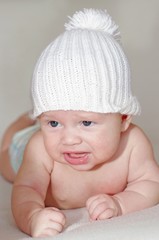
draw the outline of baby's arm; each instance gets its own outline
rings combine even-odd
[[[25,154],[24,160],[17,176],[15,182],[13,186],[12,199],[12,209],[15,220],[19,228],[26,233],[34,237],[52,236],[62,231],[63,227],[65,223],[65,218],[62,212],[56,208],[52,207],[45,208],[45,200],[47,192],[48,187],[50,182],[50,178],[51,172],[53,168],[53,164],[51,160],[47,154],[44,147],[40,132],[31,139],[26,149]]]
[[[151,144],[147,138],[141,130],[136,127],[134,127],[131,132],[129,137],[131,139],[129,144],[132,144],[133,148],[132,147],[131,155],[129,161],[128,178],[128,182],[127,186],[123,192],[118,193],[113,196],[110,196],[106,194],[102,194],[95,196],[91,197],[87,202],[87,206],[91,219],[95,220],[98,219],[104,219],[109,218],[120,215],[139,210],[153,206],[159,203],[159,167],[155,161]]]
[[[129,166],[128,179],[128,183],[126,189],[121,193],[115,195],[115,197],[118,201],[121,207],[123,214],[153,206],[159,203],[159,167],[157,163],[154,158],[153,150],[150,142],[145,135],[139,128],[135,127],[132,132],[132,144],[134,144],[130,158]]]

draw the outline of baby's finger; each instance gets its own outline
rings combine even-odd
[[[52,236],[56,235],[62,231],[64,226],[63,223],[59,222],[56,222],[54,219],[53,221],[50,217],[50,219],[44,219],[46,220],[42,223],[44,224],[37,224],[37,226],[33,229],[32,234],[33,237],[39,237],[48,236]]]
[[[89,201],[89,204],[86,205],[89,213],[90,215],[91,217],[93,213],[97,207],[99,205],[103,203],[105,203],[105,199],[101,197],[97,196],[99,197],[94,198],[93,201]]]
[[[98,196],[100,195],[96,195],[91,197],[87,200],[86,205],[87,209],[92,203],[93,202],[100,197]]]
[[[102,201],[97,203],[93,206],[94,207],[90,209],[89,214],[92,220],[96,220],[100,218],[99,217],[102,213],[108,209],[109,209],[109,208],[106,203],[105,201]]]
[[[51,229],[53,229],[57,231],[57,232],[61,232],[63,229],[64,225],[61,223],[50,220],[50,221],[47,227]]]
[[[114,210],[115,209],[109,208],[107,209],[99,215],[98,215],[97,219],[100,220],[108,219],[113,217],[114,215],[115,217]]]
[[[39,238],[52,236],[52,237],[60,233],[56,230],[51,228],[47,228],[45,229],[35,236],[38,237],[39,237]]]
[[[50,221],[58,223],[62,225],[63,227],[65,224],[66,220],[65,216],[59,209],[51,208],[52,212],[52,213],[49,218],[50,220]]]

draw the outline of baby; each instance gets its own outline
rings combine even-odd
[[[65,24],[66,30],[51,43],[43,52],[36,65],[32,81],[33,116],[37,121],[29,119],[27,115],[20,117],[7,131],[2,142],[1,157],[1,171],[3,176],[14,182],[12,196],[12,211],[18,227],[26,233],[34,237],[53,236],[59,233],[63,230],[66,220],[62,209],[69,209],[86,207],[91,220],[102,220],[122,215],[153,206],[159,203],[159,168],[154,158],[152,147],[150,142],[139,127],[131,123],[132,116],[140,113],[140,107],[136,97],[132,95],[130,83],[130,73],[128,61],[121,46],[118,27],[106,11],[91,9],[84,9],[84,11],[76,12],[67,24]]]

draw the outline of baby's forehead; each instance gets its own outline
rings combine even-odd
[[[104,114],[102,113],[90,112],[86,111],[76,110],[51,110],[53,111],[49,111],[42,113],[41,117],[48,117],[59,116],[63,115],[68,116],[78,116],[76,117],[81,116],[81,117],[84,116],[90,117],[93,116],[91,117],[96,116],[101,116]]]
[[[121,114],[119,113],[103,113],[93,112],[77,110],[54,110],[52,111],[48,111],[41,114],[41,118],[68,118],[66,117],[74,118],[91,119],[95,119],[106,118],[104,117],[108,118],[114,116],[112,117],[118,116]]]

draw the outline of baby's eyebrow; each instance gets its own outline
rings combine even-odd
[[[81,114],[80,117],[88,119],[97,119],[101,118],[102,115],[98,114],[90,113],[89,112],[86,114]]]
[[[48,120],[51,118],[55,118],[54,115],[50,115],[44,114],[41,116],[43,118],[41,119]]]

